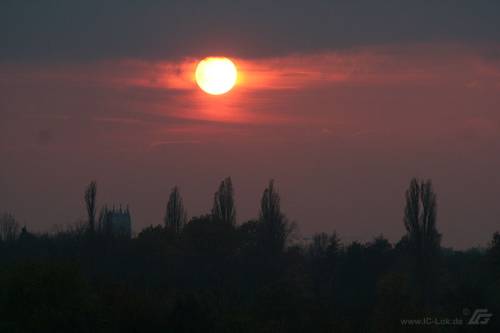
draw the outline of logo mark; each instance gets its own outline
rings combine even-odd
[[[492,317],[492,313],[488,312],[488,309],[476,309],[473,313],[468,323],[468,325],[486,325]]]

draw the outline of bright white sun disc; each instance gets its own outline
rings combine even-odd
[[[222,57],[208,57],[199,62],[196,69],[195,76],[196,81],[199,87],[208,94],[219,95],[226,93],[234,87],[237,79],[237,70],[235,65],[230,59]]]

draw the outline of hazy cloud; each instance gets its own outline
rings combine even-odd
[[[279,56],[294,53],[303,53],[391,43],[438,42],[497,42],[500,37],[500,2],[483,0],[471,1],[335,1],[227,1],[209,2],[187,1],[100,1],[96,0],[80,1],[28,1],[5,0],[0,3],[0,60],[52,61],[57,60],[83,60],[121,58],[169,59],[218,54],[247,58]]]

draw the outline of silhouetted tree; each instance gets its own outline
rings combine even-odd
[[[18,237],[19,233],[19,226],[13,214],[8,213],[4,213],[0,218],[0,241],[9,242],[15,241]]]
[[[366,244],[366,255],[368,258],[368,263],[370,271],[374,273],[377,276],[383,274],[390,267],[393,262],[392,245],[383,235],[379,235],[370,242]]]
[[[308,254],[310,262],[310,269],[314,292],[323,297],[331,295],[333,291],[335,279],[336,270],[338,263],[338,258],[340,251],[340,240],[335,232],[330,235],[323,233],[314,235],[311,243],[308,247]]]
[[[86,189],[84,197],[87,212],[88,216],[88,225],[89,231],[92,235],[95,231],[95,227],[96,205],[96,182],[92,181],[88,186]]]
[[[36,236],[27,230],[26,226],[23,226],[19,235],[19,237],[18,237],[20,242],[29,242],[34,240],[35,238],[36,240]]]
[[[280,196],[274,185],[274,180],[270,180],[268,187],[264,191],[262,196],[261,203],[260,215],[259,219],[261,223],[261,240],[265,249],[273,253],[279,253],[283,251],[289,234],[290,234],[291,230],[290,226],[286,217],[281,211],[280,202]]]
[[[163,224],[144,228],[134,239],[115,237],[115,226],[120,227],[120,210],[103,208],[99,217],[95,217],[95,231],[98,235],[108,232],[111,241],[101,242],[99,237],[89,238],[89,222],[86,217],[74,225],[44,234],[31,233],[23,227],[20,234],[12,216],[0,217],[0,239],[13,240],[0,243],[0,332],[335,332],[402,332],[408,330],[401,320],[430,317],[447,318],[462,317],[466,326],[470,316],[460,316],[456,309],[487,309],[493,316],[487,325],[455,328],[462,332],[483,331],[500,332],[495,315],[500,312],[500,233],[495,233],[487,250],[475,249],[460,251],[439,248],[440,237],[436,229],[436,199],[430,183],[413,180],[406,194],[405,226],[409,232],[394,246],[381,235],[365,243],[355,241],[345,244],[341,243],[336,233],[315,235],[310,243],[288,244],[292,227],[281,210],[279,194],[272,180],[262,195],[259,218],[236,226],[231,223],[224,205],[224,193],[233,193],[226,181],[216,203],[218,214],[209,214],[191,218],[177,235]],[[166,221],[181,220],[181,204],[167,207]],[[94,190],[87,190],[90,205],[95,214],[95,183]],[[180,195],[174,188],[171,203],[180,203]],[[433,291],[439,291],[439,309],[431,297]],[[429,331],[447,331],[442,325],[433,325]],[[169,210],[179,212],[172,219],[168,215]]]
[[[241,243],[240,245],[242,250],[245,252],[253,252],[257,250],[258,246],[258,235],[260,223],[256,220],[250,220],[238,226],[239,239]]]
[[[489,245],[487,252],[487,260],[489,264],[490,268],[490,272],[491,272],[494,279],[498,280],[500,286],[500,233],[496,231],[493,235],[491,243]]]
[[[108,209],[107,205],[106,205],[101,208],[101,209],[99,213],[97,231],[100,235],[102,235],[106,237],[111,237],[113,232],[112,227],[111,215],[111,211]]]
[[[488,285],[487,298],[485,305],[489,303],[488,308],[493,313],[500,313],[500,302],[497,301],[500,299],[500,232],[495,232],[486,253],[487,273],[487,283],[476,283],[475,285]],[[496,331],[500,331],[500,323],[496,323]],[[478,272],[473,272],[468,276],[477,276]],[[479,292],[475,293],[479,295]],[[480,275],[480,270],[478,270]]]
[[[214,219],[212,215],[193,216],[182,231],[182,238],[184,241],[184,245],[188,247],[189,251],[193,251],[196,253],[202,253],[205,255],[212,255],[225,256],[233,252],[236,246],[238,240],[236,236],[236,230],[231,224],[225,223],[220,223],[220,221]]]
[[[408,249],[414,260],[414,271],[415,277],[420,288],[421,300],[425,304],[429,304],[434,291],[437,265],[437,259],[439,254],[441,237],[436,228],[436,218],[437,208],[436,197],[430,180],[424,181],[420,181],[414,178],[411,181],[405,196],[406,200],[404,223],[407,231],[408,241]]]
[[[311,243],[308,247],[309,255],[314,258],[328,258],[337,255],[340,245],[340,240],[336,232],[329,235],[325,233],[321,233],[314,235]]]
[[[234,200],[234,195],[232,183],[231,179],[232,178],[228,177],[222,181],[217,192],[214,195],[214,202],[212,210],[212,215],[215,220],[221,222],[233,225],[236,223],[236,210]]]
[[[170,229],[177,234],[181,231],[186,222],[187,218],[187,214],[183,204],[183,200],[180,194],[179,190],[176,185],[171,191],[167,205],[166,212],[164,220],[166,227]]]

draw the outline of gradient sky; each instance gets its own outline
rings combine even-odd
[[[270,177],[277,180],[286,214],[298,224],[302,234],[336,230],[344,240],[368,240],[381,233],[394,242],[405,232],[402,220],[405,190],[412,176],[432,179],[438,195],[438,226],[443,235],[443,244],[460,248],[486,244],[494,231],[500,229],[500,3],[495,1],[386,1],[382,2],[290,1],[234,1],[213,5],[184,1],[70,1],[4,1],[0,5],[0,210],[13,212],[22,223],[35,230],[48,230],[55,224],[72,223],[85,217],[82,197],[85,185],[92,179],[97,179],[99,204],[130,204],[136,232],[146,225],[161,223],[170,188],[179,184],[190,216],[209,212],[213,194],[222,178],[231,175],[235,186],[239,223],[257,216],[261,193]],[[192,80],[195,63],[210,54],[232,57],[240,72],[241,82],[229,94],[214,97],[201,92]]]

